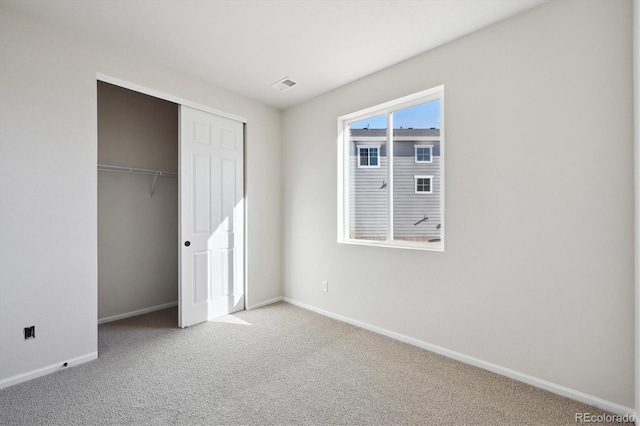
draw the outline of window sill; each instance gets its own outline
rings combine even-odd
[[[344,239],[342,240],[338,240],[338,243],[343,244],[348,244],[391,248],[410,249],[414,250],[435,251],[444,252],[444,244],[442,241],[434,242],[428,242],[396,241],[363,240],[353,239]]]

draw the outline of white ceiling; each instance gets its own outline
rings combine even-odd
[[[277,108],[286,108],[414,56],[464,35],[539,5],[548,0],[428,0],[416,1],[382,0],[339,1],[333,0],[278,0],[194,1],[190,0],[142,1],[74,0],[40,1],[0,0],[1,5],[29,14],[106,46],[182,72]],[[269,86],[287,75],[300,84],[287,92],[276,91]]]

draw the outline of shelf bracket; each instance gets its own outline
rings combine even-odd
[[[155,175],[151,188],[150,193],[150,197],[152,197],[154,192],[154,190],[158,176],[160,175],[160,172],[156,172]]]

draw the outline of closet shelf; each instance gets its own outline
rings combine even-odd
[[[150,196],[154,195],[153,194],[156,183],[158,177],[166,177],[177,178],[178,174],[175,172],[170,172],[158,170],[124,167],[120,166],[106,165],[98,164],[98,171],[128,173],[147,175],[154,176],[153,184],[152,184],[150,192]]]
[[[139,174],[152,175],[157,175],[165,177],[177,177],[177,172],[171,172],[156,170],[137,168],[123,167],[119,166],[107,165],[98,164],[98,170],[101,171],[118,172]]]

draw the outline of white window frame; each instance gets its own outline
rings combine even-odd
[[[420,164],[431,163],[433,162],[433,145],[414,145],[414,160],[416,164]],[[418,159],[418,149],[422,149],[426,147],[429,151],[429,161],[419,160]]]
[[[415,194],[433,194],[433,176],[431,175],[414,175],[414,184]],[[419,191],[418,188],[418,179],[428,179],[430,183],[429,184],[429,191]]]
[[[379,168],[381,160],[381,145],[363,144],[356,144],[357,168]],[[360,149],[369,149],[373,148],[377,148],[378,158],[377,165],[370,165],[371,156],[369,151],[368,161],[368,165],[360,165]]]
[[[339,117],[338,122],[338,163],[337,194],[338,220],[337,239],[338,243],[435,251],[444,251],[445,233],[445,156],[445,146],[444,85],[436,87]],[[439,199],[441,208],[440,241],[434,242],[423,242],[400,240],[393,240],[393,191],[389,191],[387,207],[387,218],[388,228],[386,240],[367,240],[351,238],[349,234],[349,222],[350,214],[349,210],[350,184],[349,180],[350,172],[349,164],[350,152],[350,137],[349,124],[382,114],[387,115],[387,129],[393,129],[393,112],[436,100],[440,100],[440,135],[432,137],[420,137],[419,141],[439,141],[440,162]],[[393,153],[393,141],[406,139],[399,137],[394,137],[392,132],[387,132],[386,143],[387,159],[387,183],[389,188],[393,188],[393,158],[389,153]]]

